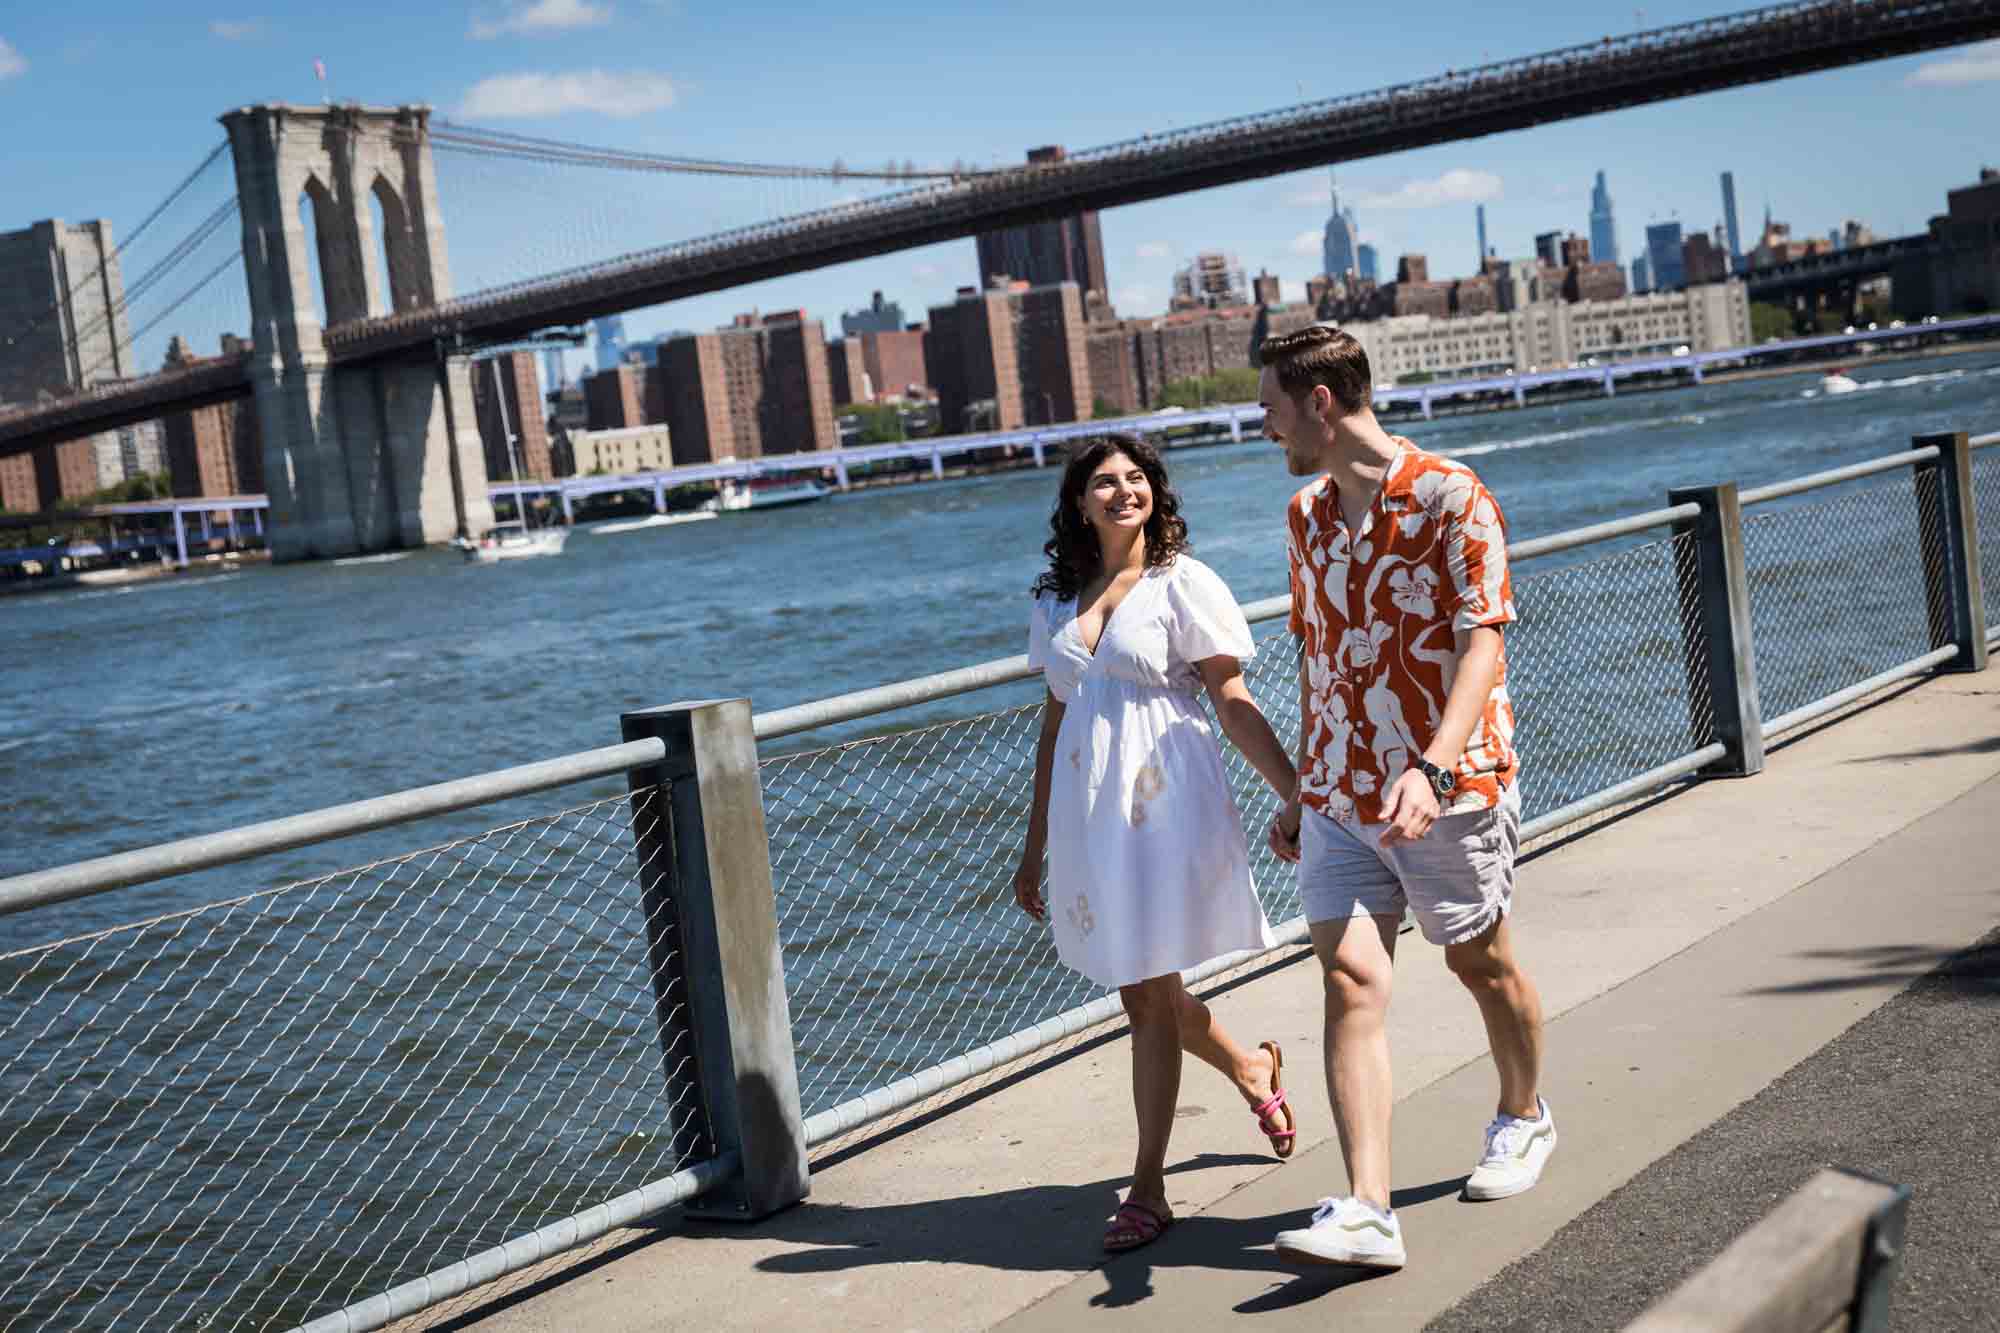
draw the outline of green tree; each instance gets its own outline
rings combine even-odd
[[[899,408],[893,404],[851,404],[835,408],[837,416],[853,415],[858,421],[860,426],[857,444],[869,444],[900,442],[906,438]]]
[[[1781,306],[1769,303],[1757,302],[1750,305],[1750,320],[1753,341],[1762,342],[1772,338],[1789,338],[1793,333],[1793,318],[1790,311]]]
[[[1093,398],[1093,419],[1100,420],[1111,419],[1129,415],[1113,403],[1100,395]]]

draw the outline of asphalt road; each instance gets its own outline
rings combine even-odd
[[[1432,1333],[1619,1328],[1702,1266],[1823,1166],[1848,1167],[1913,1188],[1904,1264],[1892,1306],[1891,1327],[1901,1330],[2000,1330],[2000,930],[1942,964],[1884,949],[1878,967],[1923,972],[1911,987],[1721,1120],[1662,1158],[1559,1231],[1543,1248],[1504,1270],[1427,1326]]]

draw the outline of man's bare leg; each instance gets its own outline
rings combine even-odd
[[[1379,915],[1313,923],[1310,936],[1324,976],[1326,1073],[1330,1100],[1352,1195],[1387,1211],[1390,1205],[1393,1081],[1385,1026],[1400,915]]]

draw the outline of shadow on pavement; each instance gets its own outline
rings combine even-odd
[[[1072,1185],[1046,1184],[976,1195],[867,1207],[804,1204],[766,1225],[772,1240],[818,1247],[769,1256],[756,1264],[760,1271],[781,1274],[823,1274],[886,1265],[937,1263],[980,1265],[1008,1271],[1084,1274],[1100,1270],[1107,1286],[1089,1301],[1096,1308],[1122,1308],[1153,1297],[1155,1270],[1186,1267],[1269,1273],[1283,1284],[1238,1307],[1240,1314],[1282,1310],[1380,1273],[1332,1268],[1304,1273],[1279,1259],[1271,1247],[1276,1231],[1306,1223],[1303,1211],[1240,1219],[1195,1214],[1180,1218],[1154,1244],[1114,1257],[1101,1253],[1101,1235],[1128,1178],[1119,1177]],[[1391,1206],[1401,1209],[1460,1193],[1465,1176],[1395,1192]],[[1170,1166],[1169,1176],[1217,1166],[1269,1163],[1268,1157],[1204,1155]]]
[[[1988,943],[1963,952],[1905,945],[1878,945],[1839,950],[1813,950],[1795,956],[1850,965],[1838,975],[1747,990],[1743,994],[1772,996],[1810,994],[1852,989],[1880,987],[1883,983],[1916,981],[1944,965],[1944,977],[1993,977],[2000,968],[2000,948]]]
[[[1927,759],[1956,755],[1980,755],[2000,752],[2000,736],[1991,736],[1957,745],[1867,756],[1854,762],[1873,763]]]

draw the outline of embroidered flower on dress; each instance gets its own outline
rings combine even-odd
[[[1164,790],[1164,774],[1156,764],[1149,763],[1135,776],[1130,823],[1136,828],[1146,822],[1148,804]]]
[[[1082,936],[1087,937],[1094,931],[1095,921],[1087,895],[1079,893],[1066,909],[1066,916],[1073,928]]]

